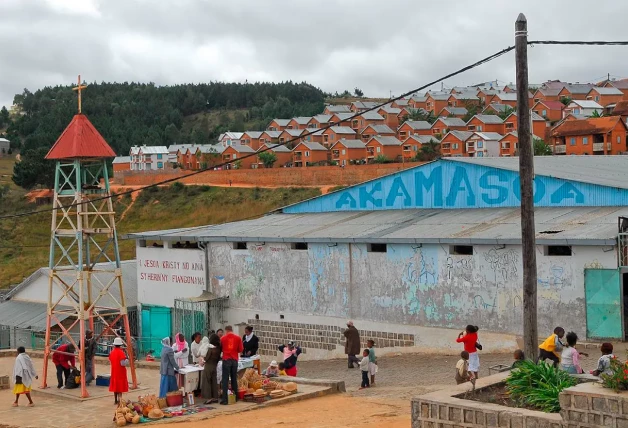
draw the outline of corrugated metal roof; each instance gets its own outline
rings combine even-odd
[[[308,122],[312,120],[311,119],[314,119],[320,123],[328,123],[332,116],[333,115],[324,114],[320,114],[312,117],[308,121]]]
[[[112,158],[117,155],[85,115],[77,113],[46,155],[45,159],[95,158]]]
[[[388,126],[386,125],[376,125],[372,124],[367,126],[368,129],[369,127],[374,130],[377,134],[391,134],[395,135],[397,133]]]
[[[20,328],[25,329],[31,329],[34,331],[44,331],[46,327],[47,304],[30,302],[14,301],[9,300],[0,303],[0,325]],[[57,313],[55,316],[61,322],[68,317]]]
[[[426,130],[431,129],[432,126],[433,125],[426,121],[406,121],[405,123],[400,126],[407,124],[411,129],[416,130]]]
[[[133,146],[129,152],[133,155],[139,154],[140,152],[144,154],[165,154],[169,153],[168,148],[165,146]]]
[[[339,144],[347,148],[352,148],[363,149],[367,146],[362,141],[358,140],[350,140],[342,139],[338,141],[331,147],[333,149],[335,146]]]
[[[348,112],[350,111],[350,107],[347,105],[329,105],[325,107],[330,111],[336,113]]]
[[[292,242],[429,243],[454,244],[519,244],[521,240],[520,208],[463,209],[459,210],[423,209],[297,214],[273,214],[258,219],[197,228],[138,233],[125,236],[132,239],[150,239],[211,242]],[[616,245],[618,216],[628,216],[628,207],[585,207],[567,208],[536,208],[535,215],[537,244],[568,245]]]
[[[433,129],[435,123],[438,122],[442,122],[445,126],[450,127],[456,126],[461,127],[462,127],[466,126],[466,124],[462,119],[458,118],[453,118],[441,117],[436,120],[432,126]]]
[[[469,112],[468,111],[466,108],[462,107],[445,107],[440,111],[445,111],[455,115],[457,114],[460,115],[465,115]]]
[[[131,159],[131,157],[129,156],[118,156],[113,160],[112,164],[119,164],[126,163],[130,163]]]
[[[332,132],[336,134],[347,134],[354,135],[357,133],[352,128],[345,126],[334,126],[328,129]]]
[[[138,294],[137,289],[137,268],[135,260],[121,261],[121,266],[122,280],[124,288],[127,307],[136,306]],[[22,290],[40,281],[44,282],[46,290],[48,286],[49,267],[42,267],[29,276],[26,280],[12,288],[11,291],[4,296],[5,299],[13,299],[17,297]],[[92,277],[95,278],[94,284],[97,284],[100,288],[111,279],[111,274],[97,271],[94,271]],[[115,302],[109,296],[105,296],[99,301],[99,305],[110,307],[114,306]],[[64,271],[59,274],[63,278],[69,283],[73,282],[73,271]],[[120,295],[118,287],[111,286],[110,291],[111,295],[118,301],[120,301]],[[107,263],[97,263],[96,269],[110,268],[111,264]],[[44,293],[39,301],[33,303],[46,304],[48,295]]]
[[[502,139],[503,135],[500,134],[495,132],[475,132],[474,135],[476,135],[480,138],[484,140],[491,141],[495,140],[498,141]]]
[[[287,147],[284,145],[266,144],[261,145],[258,151],[265,150],[263,149],[267,148],[271,151],[276,152],[289,152],[293,151],[291,150]]]
[[[291,119],[273,119],[273,120],[277,125],[282,126],[287,126]]]
[[[602,109],[603,107],[598,103],[594,101],[590,100],[574,100],[569,104],[575,104],[583,108],[589,108]]]
[[[628,182],[626,178],[628,169],[628,156],[534,156],[534,171],[536,175],[552,177],[575,181],[619,188],[628,189]],[[519,172],[519,159],[515,157],[475,158],[452,158],[446,158],[446,161],[462,162]]]
[[[293,137],[297,137],[306,132],[306,130],[300,129],[287,129],[282,132],[285,132],[289,134],[289,135]]]
[[[320,144],[316,142],[308,141],[302,141],[294,148],[293,152],[299,145],[303,145],[309,149],[312,150],[327,151],[328,149]]]
[[[243,133],[243,136],[246,135],[254,139],[259,139],[263,132],[264,131],[247,131]]]
[[[380,114],[374,111],[370,111],[362,114],[361,117],[367,120],[379,120],[383,121],[385,119]]]
[[[622,91],[614,87],[595,87],[590,90],[594,90],[601,95],[623,95]]]
[[[267,130],[262,133],[265,134],[272,138],[279,138],[280,134],[284,131],[275,131]]]
[[[367,144],[374,140],[380,143],[381,145],[386,146],[399,146],[403,143],[395,137],[391,136],[384,136],[379,135],[372,137]]]
[[[503,123],[503,121],[500,117],[496,115],[491,115],[480,114],[473,116],[475,117],[483,123],[486,124],[499,124]]]

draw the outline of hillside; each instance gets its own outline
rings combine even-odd
[[[130,196],[118,198],[114,204],[119,236],[133,231],[153,230],[194,226],[235,221],[261,215],[276,208],[312,197],[321,193],[318,189],[285,188],[273,189],[245,188],[226,188],[203,186],[185,186],[176,184],[162,188],[152,188],[141,192],[133,203]],[[40,267],[48,265],[51,213],[47,212],[31,216],[0,221],[0,288],[20,282]],[[24,190],[12,186],[9,194],[0,198],[0,215],[37,209],[50,208],[50,205],[38,207],[26,201]],[[135,255],[135,242],[121,240],[121,259],[133,259]],[[8,162],[0,160],[0,174]],[[122,212],[125,218],[120,220]]]

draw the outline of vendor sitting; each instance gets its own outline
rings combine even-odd
[[[262,373],[268,377],[275,377],[279,376],[279,371],[278,364],[276,360],[272,360],[268,368]]]
[[[244,349],[241,357],[252,357],[257,354],[259,347],[259,340],[257,336],[253,334],[253,327],[248,325],[245,329],[245,334],[242,338],[243,345]]]

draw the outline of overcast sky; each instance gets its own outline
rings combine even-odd
[[[307,81],[329,92],[359,87],[369,96],[385,97],[410,90],[513,44],[514,21],[520,11],[528,17],[530,39],[555,39],[616,40],[627,39],[625,22],[628,15],[628,2],[608,2],[608,9],[588,0],[554,1],[542,0],[460,0],[438,1],[414,0],[0,0],[0,105],[11,105],[14,95],[26,88],[32,91],[45,86],[74,83],[79,72],[86,81],[137,81],[161,84],[219,81]],[[628,47],[558,47],[536,46],[530,50],[530,81],[534,83],[552,79],[583,82],[601,78],[608,73],[617,77],[627,76]],[[446,86],[472,84],[495,79],[508,83],[515,80],[514,52],[446,82]]]

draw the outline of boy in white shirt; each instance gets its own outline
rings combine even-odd
[[[362,377],[362,381],[360,389],[368,388],[370,386],[369,379],[369,350],[365,349],[363,352],[363,357],[359,364],[360,369]]]

